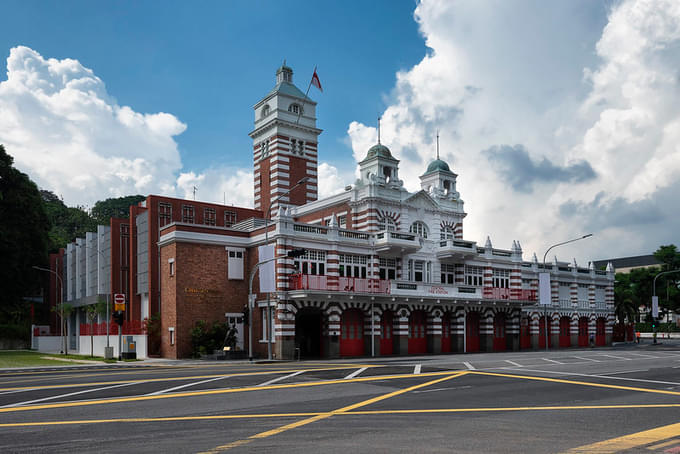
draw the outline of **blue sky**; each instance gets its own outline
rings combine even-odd
[[[435,132],[440,131],[441,155],[458,175],[457,188],[465,204],[464,238],[484,244],[488,235],[495,247],[510,248],[514,239],[521,242],[526,260],[558,241],[593,232],[593,239],[571,245],[558,258],[585,264],[587,260],[652,253],[661,244],[679,243],[680,215],[675,209],[680,186],[680,3],[676,0],[550,0],[452,0],[323,2],[301,1],[137,2],[42,2],[5,0],[0,37],[0,139],[21,169],[42,187],[62,196],[67,204],[91,206],[97,199],[137,193],[191,198],[194,185],[200,200],[252,206],[251,130],[253,126],[252,106],[274,86],[274,72],[284,58],[295,71],[295,83],[304,91],[316,64],[325,92],[309,92],[318,103],[320,197],[328,196],[354,181],[356,165],[376,139],[376,117],[382,116],[381,139],[401,161],[399,175],[408,191],[420,190],[419,177],[435,155]]]
[[[75,58],[103,80],[109,93],[122,105],[132,106],[137,112],[169,112],[188,125],[186,131],[176,137],[185,170],[198,170],[227,158],[234,165],[245,167],[251,165],[249,132],[252,128],[252,106],[273,87],[275,71],[285,57],[294,70],[295,84],[305,90],[316,64],[325,93],[311,91],[310,95],[319,102],[318,114],[323,132],[321,140],[327,160],[336,155],[339,165],[353,166],[346,130],[351,120],[372,124],[385,106],[384,97],[394,84],[396,70],[408,68],[420,60],[427,50],[413,18],[415,3],[411,0],[326,2],[314,3],[306,1],[104,2],[80,1],[52,2],[19,0],[3,2],[3,13],[8,18],[0,29],[0,49],[3,65],[11,47],[24,44],[48,58]]]

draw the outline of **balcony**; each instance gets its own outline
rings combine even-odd
[[[520,301],[537,301],[537,290],[523,289],[497,288],[488,288],[483,291],[484,298],[487,299],[501,300]]]
[[[339,292],[344,293],[389,294],[391,289],[389,280],[372,279],[364,278],[342,277],[337,277],[337,283],[332,280],[329,283],[329,276],[324,276],[301,274],[294,274],[289,277],[289,290],[292,291],[302,290]]]
[[[477,251],[476,242],[456,239],[446,239],[440,241],[436,256],[440,259],[463,259],[472,257],[477,255]]]
[[[382,231],[374,234],[374,245],[375,251],[385,256],[394,255],[399,255],[416,251],[421,248],[420,238],[414,234],[391,231]]]

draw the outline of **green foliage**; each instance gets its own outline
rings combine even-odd
[[[41,198],[50,223],[49,236],[49,252],[57,252],[60,248],[64,248],[68,243],[73,241],[78,237],[84,237],[85,233],[89,231],[96,231],[97,226],[97,222],[87,213],[83,207],[67,207],[54,193],[45,190],[41,190]],[[107,220],[106,225],[110,224]]]
[[[680,327],[675,323],[659,323],[657,326],[657,332],[680,332]],[[653,330],[651,322],[640,322],[635,324],[635,330],[642,332],[652,332]]]
[[[21,340],[29,341],[31,337],[30,329],[30,325],[24,323],[22,324],[0,324],[0,338],[4,339]]]
[[[136,205],[146,198],[142,195],[132,195],[130,196],[115,198],[110,198],[103,201],[97,201],[91,211],[91,214],[96,223],[100,225],[109,225],[109,220],[111,217],[122,218],[129,218],[129,207],[132,205]]]
[[[215,321],[210,326],[206,321],[199,320],[191,331],[192,353],[193,357],[199,357],[202,355],[211,354],[215,350],[221,350],[230,340],[235,346],[235,335],[229,327],[227,323]],[[228,337],[231,332],[233,340]]]
[[[45,277],[42,272],[32,269],[32,266],[43,266],[47,265],[48,221],[42,205],[39,190],[29,177],[13,167],[13,159],[0,143],[0,288],[2,292],[0,299],[0,323],[24,324],[28,316],[30,304],[24,301],[22,297],[39,293],[40,284]]]

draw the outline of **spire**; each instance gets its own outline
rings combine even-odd
[[[377,141],[379,145],[380,143],[380,124],[381,118],[382,117],[378,116],[377,123],[377,128],[378,139]]]
[[[490,236],[487,236],[486,242],[485,245],[485,249],[491,250],[492,248],[492,244],[490,238]]]
[[[436,140],[436,146],[437,160],[441,159],[440,158],[439,149],[439,132],[437,129]]]
[[[536,253],[534,251],[532,259],[532,263],[537,264],[538,264],[538,261]]]

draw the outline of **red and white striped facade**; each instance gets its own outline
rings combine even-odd
[[[277,86],[255,106],[255,128],[250,134],[253,140],[255,208],[267,215],[268,206],[272,206],[267,236],[262,222],[245,223],[209,236],[193,232],[189,241],[255,251],[267,242],[274,245],[277,257],[295,249],[305,249],[305,255],[295,258],[281,257],[275,264],[275,293],[257,293],[252,323],[259,327],[270,325],[262,318],[268,303],[274,313],[272,350],[277,358],[436,353],[509,350],[541,348],[541,316],[548,315],[551,346],[581,346],[584,336],[596,335],[600,346],[611,342],[613,322],[613,268],[604,271],[556,260],[544,266],[535,258],[525,262],[519,241],[506,249],[494,247],[488,237],[484,245],[463,238],[464,204],[456,187],[456,174],[440,159],[431,162],[420,178],[421,190],[409,193],[399,178],[399,161],[380,143],[370,148],[359,166],[359,179],[340,193],[319,200],[317,194],[318,137],[322,130],[316,128],[315,103],[292,85],[292,70],[282,65],[277,72]],[[538,272],[551,273],[550,304],[547,309],[538,305]],[[266,341],[257,337],[254,346],[256,355],[266,354]],[[255,258],[246,263],[246,277],[257,261],[257,254],[245,253]],[[310,179],[288,193],[304,176]],[[172,244],[170,232],[160,243]],[[180,274],[185,268],[178,261],[176,268]]]

